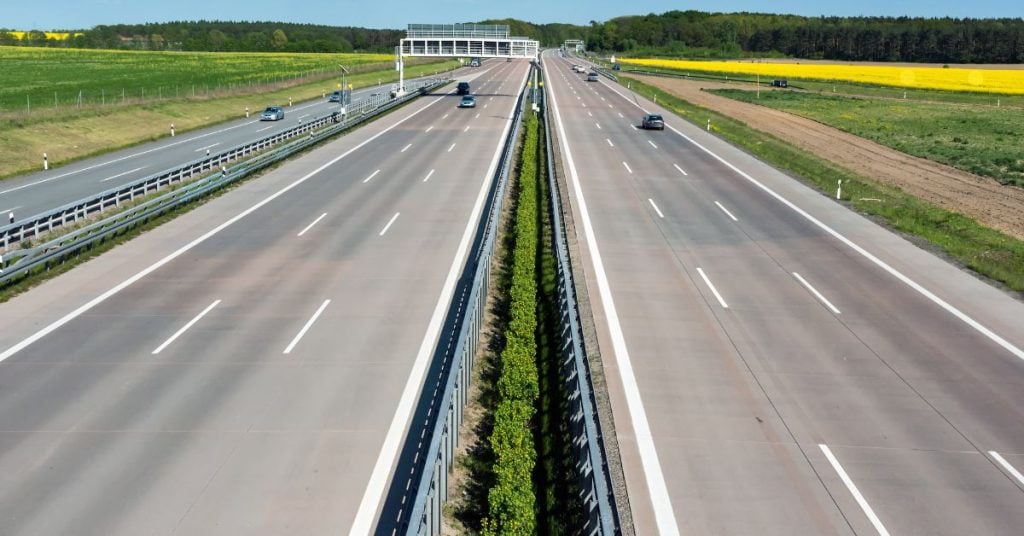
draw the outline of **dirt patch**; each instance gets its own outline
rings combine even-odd
[[[732,117],[755,129],[768,133],[815,155],[884,184],[897,187],[910,194],[950,211],[966,215],[985,225],[1001,231],[1024,241],[1024,189],[1001,185],[997,181],[962,171],[939,163],[909,155],[812,120],[785,112],[734,100],[708,93],[701,89],[738,88],[737,84],[726,84],[706,81],[635,75],[637,79],[674,94],[692,103]]]

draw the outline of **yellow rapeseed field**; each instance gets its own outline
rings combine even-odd
[[[68,32],[44,32],[47,39],[63,41],[71,38],[72,34]],[[26,39],[29,33],[30,32],[18,31],[10,31],[9,33],[17,39],[22,40]],[[75,33],[74,36],[79,36],[85,34],[79,33]]]
[[[926,67],[859,65],[759,63],[728,61],[701,61],[623,58],[619,62],[644,66],[683,70],[699,71],[807,79],[850,82],[897,87],[1011,94],[1024,94],[1024,70],[1014,70]]]

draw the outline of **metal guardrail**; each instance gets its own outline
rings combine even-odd
[[[328,114],[292,128],[254,141],[185,163],[177,167],[155,173],[123,185],[100,192],[90,197],[69,203],[5,226],[0,226],[0,251],[8,250],[13,246],[64,225],[92,217],[96,213],[106,211],[188,179],[217,169],[226,164],[257,153],[282,142],[321,128],[336,122],[332,115]],[[349,104],[346,108],[346,117],[348,121],[362,116],[388,103],[391,99],[385,89],[381,92]],[[437,83],[438,79],[421,79],[415,91]]]
[[[430,414],[436,416],[433,425],[427,428],[429,436],[429,446],[419,478],[415,480],[415,496],[408,524],[404,529],[405,536],[433,536],[441,533],[443,506],[448,497],[448,474],[458,442],[458,432],[463,419],[463,410],[467,401],[473,366],[482,327],[490,276],[491,259],[495,246],[515,143],[519,132],[526,92],[523,87],[517,101],[510,131],[504,146],[498,171],[498,180],[488,212],[484,238],[476,255],[473,280],[467,298],[450,306],[463,317],[453,352],[447,357],[451,360],[445,371],[442,395],[433,401]]]
[[[330,125],[320,131],[305,130],[309,135],[268,152],[260,154],[215,174],[187,183],[179,188],[64,234],[37,246],[6,252],[0,259],[0,287],[27,276],[34,270],[50,265],[132,227],[204,196],[254,172],[286,158],[386,111],[446,84],[448,79],[421,88],[397,99],[385,101],[374,106],[366,105],[357,113],[350,113],[336,123],[329,115],[306,124]],[[96,196],[94,202],[111,206],[151,191],[147,186],[158,177],[163,184],[170,184],[170,172],[149,177],[135,186],[139,191],[125,191],[121,197]],[[176,169],[176,171],[189,169],[199,164],[193,163]],[[240,147],[225,152],[241,151]],[[86,211],[85,205],[75,205]],[[261,143],[254,142],[245,146]],[[202,172],[197,169],[193,174]]]
[[[620,533],[620,525],[598,417],[576,299],[571,260],[568,249],[566,231],[562,221],[562,207],[559,183],[555,174],[550,119],[547,103],[547,86],[541,93],[541,106],[544,116],[547,166],[551,204],[550,209],[553,231],[554,247],[557,259],[559,308],[562,327],[561,347],[563,351],[562,373],[569,396],[570,409],[569,416],[578,479],[586,524],[581,533],[589,535],[613,536]]]

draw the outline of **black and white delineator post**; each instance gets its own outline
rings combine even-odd
[[[399,82],[395,96],[400,96],[405,93],[404,76],[404,56],[432,57],[441,57],[504,58],[537,60],[539,51],[539,42],[525,37],[509,36],[509,25],[445,24],[409,24],[406,37],[400,40],[400,44],[396,49],[396,68],[399,72]]]

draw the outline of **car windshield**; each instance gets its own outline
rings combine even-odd
[[[272,112],[276,111],[276,109],[272,107],[268,107],[265,111],[266,112]]]
[[[662,119],[663,118],[659,115],[650,115],[649,118],[649,120],[656,121],[661,121]]]

